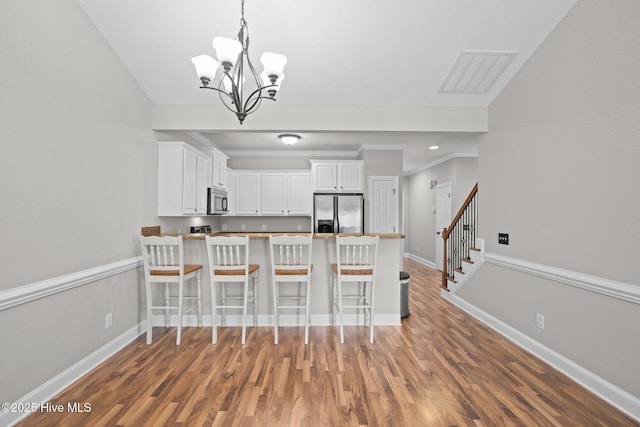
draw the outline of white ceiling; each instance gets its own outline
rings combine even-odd
[[[395,0],[322,0],[245,0],[245,14],[251,39],[250,56],[260,73],[259,55],[266,50],[287,55],[286,76],[276,102],[260,109],[277,109],[279,105],[297,106],[404,107],[487,107],[574,4],[577,0]],[[210,42],[216,35],[233,38],[239,30],[240,0],[77,0],[87,14],[154,104],[221,104],[215,93],[198,89],[199,82],[189,58],[202,54],[216,56]],[[405,147],[404,170],[409,172],[453,153],[477,153],[475,143],[452,140],[435,152],[427,148],[442,139],[442,134],[426,132],[348,132],[327,130],[303,132],[301,142],[292,148],[284,147],[275,137],[279,132],[243,131],[239,129],[198,129],[195,141],[205,137],[224,151],[355,151],[363,144],[399,145]],[[486,94],[438,93],[462,51],[516,52],[515,57]]]

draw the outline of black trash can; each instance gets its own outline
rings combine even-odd
[[[409,283],[410,275],[406,272],[400,271],[399,275],[401,296],[400,301],[400,310],[401,318],[405,318],[410,315],[409,308]]]

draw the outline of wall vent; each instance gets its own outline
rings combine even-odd
[[[517,54],[517,52],[480,51],[462,51],[453,66],[444,82],[438,92],[445,94],[486,94],[498,78],[503,72]]]

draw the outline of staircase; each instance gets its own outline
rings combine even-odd
[[[442,235],[444,242],[444,257],[446,261],[443,266],[442,279],[441,285],[443,292],[455,292],[460,289],[478,267],[482,264],[484,255],[484,240],[476,238],[477,228],[477,202],[478,184],[476,183],[453,220],[450,226],[443,231]]]
[[[469,279],[484,261],[484,239],[476,239],[475,245],[469,248],[469,257],[463,258],[460,259],[460,267],[453,270],[453,275],[447,275],[446,287],[443,287],[443,291],[449,292],[455,294]]]

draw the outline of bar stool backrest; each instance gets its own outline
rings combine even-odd
[[[249,251],[249,236],[206,236],[206,242],[209,266],[213,271],[214,275],[218,276],[223,275],[249,275],[249,269],[248,255]]]
[[[336,236],[337,260],[337,273],[343,276],[374,276],[378,248],[379,236]],[[352,280],[369,280],[371,279],[355,278]],[[343,277],[343,280],[349,280]]]
[[[272,263],[272,267],[277,275],[296,274],[309,274],[311,269],[311,258],[312,238],[311,234],[306,236],[270,236],[270,247]]]
[[[184,253],[182,237],[161,236],[151,236],[147,237],[141,236],[140,241],[145,274],[149,280],[153,276],[162,276],[164,281],[173,281],[171,277],[178,279],[184,272]]]

